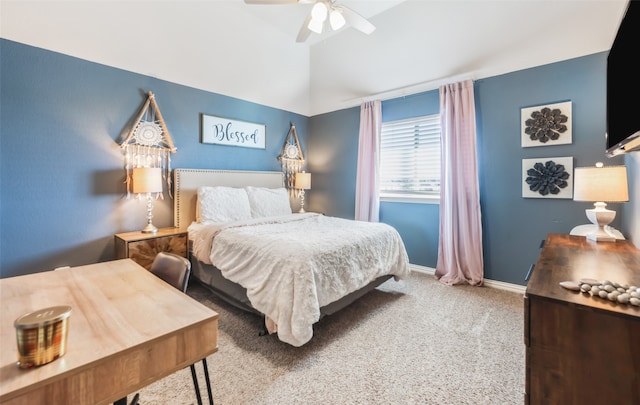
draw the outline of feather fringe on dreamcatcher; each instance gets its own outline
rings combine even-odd
[[[157,104],[153,93],[149,91],[147,99],[135,121],[134,125],[126,138],[121,144],[124,154],[124,167],[126,175],[127,200],[131,197],[133,185],[132,180],[132,173],[134,168],[142,167],[161,168],[163,180],[167,185],[168,194],[172,199],[171,160],[171,152],[175,154],[176,150]],[[156,199],[164,199],[163,192],[155,194]]]
[[[285,185],[288,190],[291,197],[298,197],[295,187],[295,174],[303,170],[304,159],[298,138],[296,129],[294,124],[290,122],[290,129],[285,139],[281,153],[278,158],[281,162],[282,170],[285,177]]]

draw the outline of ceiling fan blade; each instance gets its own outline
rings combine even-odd
[[[245,0],[243,1],[247,4],[262,4],[266,5],[277,4],[285,4],[298,3],[298,0]]]
[[[297,37],[296,40],[297,43],[305,42],[311,33],[311,31],[308,27],[308,25],[312,18],[311,14],[309,14],[303,23],[301,27]]]
[[[366,34],[370,34],[377,28],[361,15],[349,8],[345,6],[340,6],[341,9],[346,22],[351,26],[356,29]]]
[[[314,3],[317,1],[315,0],[245,0],[243,1],[247,4],[261,4],[265,5],[278,4],[291,4],[296,3],[307,4]]]

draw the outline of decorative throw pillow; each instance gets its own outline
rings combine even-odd
[[[248,198],[247,193],[243,188],[236,188],[220,186],[211,187],[207,186],[200,186],[198,190],[197,210],[199,211],[199,222],[204,223],[222,223],[242,220],[251,219],[251,211]]]
[[[245,187],[248,196],[251,214],[252,218],[257,218],[271,216],[276,216],[292,214],[288,192],[285,188],[275,188],[275,189],[256,187]]]

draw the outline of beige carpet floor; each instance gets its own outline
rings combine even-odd
[[[219,313],[219,352],[207,357],[215,401],[217,405],[260,404],[522,404],[524,396],[525,349],[523,341],[523,299],[521,294],[485,287],[458,286],[452,287],[441,284],[431,275],[414,272],[407,280],[399,281],[390,280],[340,312],[322,319],[314,328],[314,336],[308,344],[297,348],[281,342],[274,336],[259,336],[261,319],[255,315],[243,312],[217,299],[195,281],[190,284],[188,294]],[[141,390],[140,404],[195,404],[196,400],[190,370],[186,368]],[[197,364],[202,390],[205,396],[201,365]]]

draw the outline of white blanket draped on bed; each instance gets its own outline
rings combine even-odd
[[[199,260],[216,266],[226,278],[247,288],[247,296],[255,308],[277,323],[279,339],[295,346],[301,346],[311,339],[313,332],[312,325],[319,320],[321,307],[331,303],[363,287],[378,277],[389,274],[394,275],[396,280],[405,278],[410,273],[408,257],[400,236],[394,228],[386,224],[354,221],[312,213],[306,213],[236,222],[219,225],[194,223],[189,228],[189,235],[193,242],[193,254]]]

